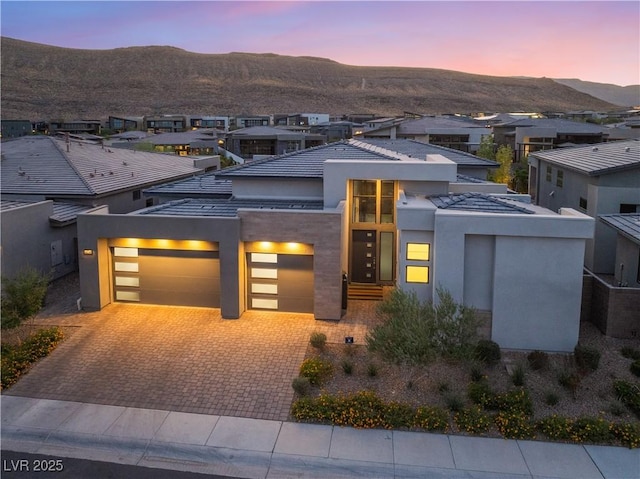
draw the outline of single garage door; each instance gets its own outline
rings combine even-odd
[[[313,256],[269,253],[247,253],[248,275],[248,304],[250,309],[259,309],[276,310],[286,312],[296,312],[313,313],[314,286],[313,277]]]
[[[116,301],[135,302],[149,304],[204,307],[220,307],[220,280],[219,251],[195,251],[113,247],[113,261],[114,295]]]

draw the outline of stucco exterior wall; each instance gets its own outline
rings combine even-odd
[[[53,213],[53,202],[49,200],[7,210],[0,215],[2,236],[1,241],[1,271],[2,277],[13,278],[22,270],[27,267],[35,268],[44,274],[51,274],[51,279],[56,279],[77,270],[77,251],[74,239],[77,235],[75,223],[62,227],[52,227],[48,219]]]
[[[616,256],[614,273],[616,284],[621,284],[628,287],[636,288],[640,288],[640,271],[639,267],[640,253],[640,245],[619,234],[618,233],[616,244]]]
[[[615,287],[608,284],[598,277],[592,274],[592,294],[590,298],[590,320],[606,335],[619,338],[636,338],[640,337],[640,300],[640,289],[634,288]]]
[[[313,245],[314,263],[314,315],[316,319],[324,319],[339,320],[342,314],[342,275],[343,269],[342,230],[343,210],[294,212],[271,210],[258,210],[245,209],[237,211],[241,224],[241,241],[297,242]]]
[[[234,178],[232,184],[232,191],[234,196],[238,198],[302,199],[313,200],[322,200],[323,190],[323,183],[321,179],[274,179]]]
[[[585,239],[592,235],[594,220],[571,210],[565,211],[566,215],[501,215],[437,210],[435,216],[434,263],[434,286],[441,286],[448,290],[458,302],[464,302],[465,296],[492,313],[492,339],[506,349],[540,349],[550,351],[572,351],[578,338],[581,301],[583,257]],[[473,255],[488,255],[495,240],[493,272],[486,258],[469,258]],[[493,281],[491,308],[486,308],[488,289],[474,282],[484,283]],[[480,238],[467,239],[469,235],[492,236],[496,239]]]
[[[244,309],[242,290],[238,288],[241,278],[239,258],[241,254],[240,235],[240,226],[238,218],[187,217],[144,215],[126,215],[108,214],[108,209],[104,208],[95,213],[78,215],[78,228],[79,250],[89,249],[94,251],[93,255],[87,256],[82,254],[79,263],[81,282],[81,294],[83,308],[91,310],[101,309],[111,302],[111,262],[107,239],[112,238],[127,238],[206,241],[218,243],[220,254],[221,310],[222,316],[229,319],[238,318]]]

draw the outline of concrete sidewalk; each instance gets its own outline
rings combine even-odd
[[[1,399],[2,449],[64,457],[73,457],[158,468],[249,478],[271,479],[296,477],[325,479],[342,478],[530,478],[630,479],[640,477],[640,450],[606,446],[592,446],[445,435],[402,431],[368,430],[242,418],[92,404],[2,395]]]

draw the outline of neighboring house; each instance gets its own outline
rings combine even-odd
[[[369,144],[401,153],[410,157],[419,158],[424,158],[428,155],[440,154],[457,163],[457,174],[483,180],[488,178],[489,170],[500,166],[497,162],[482,158],[469,153],[440,146],[421,142],[416,140],[402,139],[398,139],[394,140],[386,139],[364,138],[362,141]],[[495,188],[496,184],[492,182],[492,187]]]
[[[183,132],[188,129],[188,117],[185,115],[152,115],[143,117],[143,129],[150,133],[170,133]]]
[[[230,118],[227,116],[190,116],[189,119],[190,128],[193,130],[196,129],[219,129],[223,131],[228,131],[230,124]]]
[[[55,135],[60,133],[83,134],[100,135],[101,131],[101,120],[84,120],[80,119],[71,121],[61,120],[51,120],[47,122],[46,129],[48,134]]]
[[[640,140],[631,140],[536,152],[529,155],[529,191],[534,203],[554,211],[562,207],[574,208],[594,218],[604,214],[633,213],[640,211]],[[587,269],[596,274],[613,274],[616,236],[613,230],[601,222],[596,222],[594,239],[588,241],[584,262]]]
[[[325,122],[310,126],[310,133],[322,135],[327,139],[327,142],[332,142],[350,139],[353,137],[353,133],[354,123],[346,121],[337,121],[335,122]]]
[[[527,197],[505,194],[503,186],[479,181],[484,191],[472,191],[477,183],[466,182],[467,191],[460,191],[456,163],[440,153],[414,157],[363,142],[351,140],[257,160],[221,171],[213,180],[212,189],[229,187],[216,181],[230,181],[231,197],[217,198],[183,192],[188,196],[128,214],[115,214],[105,207],[78,216],[82,305],[88,309],[98,309],[116,301],[220,308],[223,319],[239,318],[248,309],[312,313],[316,319],[340,320],[344,312],[346,287],[379,291],[387,284],[416,292],[422,300],[436,300],[436,287],[448,289],[456,300],[481,310],[489,336],[505,348],[572,352],[578,340],[585,241],[593,236],[594,219],[569,208],[558,213],[527,203]],[[201,192],[194,179],[188,182]]]
[[[30,136],[2,142],[1,183],[1,199],[14,200],[39,201],[49,200],[69,202],[92,206],[107,205],[112,212],[125,213],[150,205],[142,195],[142,190],[154,185],[202,173],[204,169],[195,167],[193,158],[153,153],[139,152],[44,136]]]
[[[226,142],[224,148],[233,154],[238,156],[246,160],[251,160],[257,156],[272,156],[301,150],[320,145],[326,142],[326,138],[322,135],[292,131],[286,129],[263,126],[255,126],[229,132],[226,136]]]
[[[185,179],[159,185],[143,190],[143,196],[154,199],[154,204],[167,202],[187,198],[230,198],[232,194],[232,182],[229,180],[218,179],[215,175],[219,172],[215,172],[196,176]]]
[[[117,133],[122,133],[130,131],[135,131],[143,129],[143,125],[144,117],[123,117],[109,116],[107,121],[107,125],[108,129]]]
[[[251,127],[262,126],[270,126],[272,121],[270,116],[266,115],[262,116],[258,115],[256,116],[237,116],[231,119],[231,127],[238,129]]]
[[[328,122],[330,118],[329,114],[311,113],[300,113],[296,114],[276,114],[273,118],[273,126],[310,126]]]
[[[567,147],[585,144],[601,143],[608,140],[607,128],[589,123],[576,122],[564,119],[526,118],[493,125],[494,143],[498,146],[507,145],[511,147],[514,152],[514,162],[526,159],[530,153],[562,147]]]
[[[1,139],[15,138],[23,136],[31,135],[33,132],[33,125],[31,121],[27,120],[11,120],[1,119]]]
[[[640,213],[630,214],[608,214],[599,216],[600,222],[613,230],[616,235],[614,270],[614,275],[599,275],[589,274],[585,275],[584,298],[586,308],[583,308],[583,318],[596,324],[604,334],[615,337],[626,338],[640,338]]]
[[[376,129],[365,129],[362,134],[363,138],[412,139],[453,149],[473,153],[477,152],[483,137],[491,134],[491,130],[482,124],[474,123],[473,120],[456,119],[448,117],[423,117],[418,119],[386,120],[386,124]]]
[[[44,274],[50,274],[53,280],[77,270],[78,266],[78,250],[76,226],[77,213],[91,211],[91,206],[47,200],[43,201],[1,200],[0,213],[2,234],[1,239],[1,273],[3,278],[14,278],[27,267],[34,268]]]

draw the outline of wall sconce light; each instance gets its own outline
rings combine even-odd
[[[92,256],[94,253],[95,252],[91,249],[83,249],[83,255],[88,256]]]

